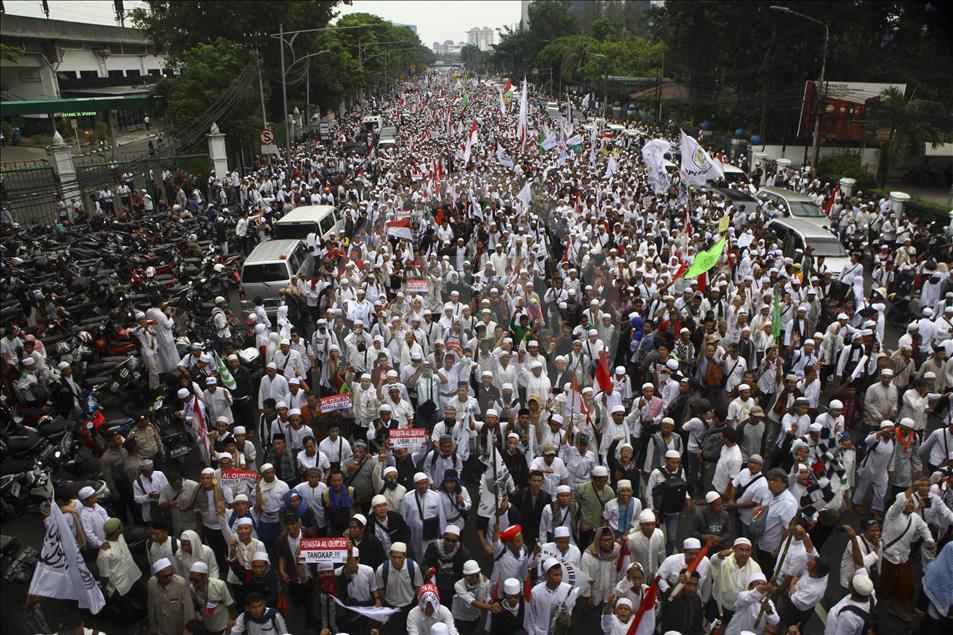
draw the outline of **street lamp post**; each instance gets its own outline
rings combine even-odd
[[[826,69],[826,61],[829,39],[829,28],[827,24],[817,19],[784,6],[770,5],[769,9],[794,15],[824,27],[824,34],[820,72],[818,84],[815,96],[815,107],[813,136],[811,150],[811,163],[812,171],[816,174],[819,150],[820,123],[822,103],[821,93],[822,87],[826,95],[825,75]]]
[[[593,53],[592,56],[603,59],[603,86],[604,92],[603,113],[603,117],[606,117],[606,113],[608,104],[607,79],[607,72],[608,58],[605,54]]]
[[[293,45],[297,36],[303,33],[321,32],[331,30],[348,30],[366,28],[373,28],[384,25],[376,24],[367,24],[337,27],[335,26],[312,29],[307,29],[292,31],[284,31],[283,24],[279,24],[279,33],[271,34],[271,36],[279,39],[281,43],[280,52],[282,86],[283,106],[285,121],[285,140],[286,158],[290,158],[290,136],[286,76],[287,70],[299,62],[314,56],[329,52],[328,50],[324,50],[304,56],[300,58],[295,57]],[[289,47],[293,60],[286,70],[285,59],[285,44]]]

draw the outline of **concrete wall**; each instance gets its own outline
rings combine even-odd
[[[110,70],[137,70],[143,76],[147,75],[150,69],[163,69],[165,65],[165,57],[151,54],[142,55],[128,54],[111,54],[105,57],[97,55],[91,48],[71,48],[63,50],[63,59],[56,69],[61,72],[74,71],[79,77],[81,71],[96,71],[99,77],[108,77]]]
[[[797,146],[765,145],[761,146],[749,145],[749,162],[753,160],[753,152],[764,152],[767,160],[775,160],[779,158],[785,158],[790,160],[793,167],[799,167],[805,163],[806,155],[808,164],[810,160],[810,146]],[[879,148],[867,148],[860,151],[862,164],[872,174],[876,174],[879,166],[880,152]],[[836,147],[822,147],[819,152],[820,157],[838,155],[847,149]],[[856,153],[856,148],[850,150]]]
[[[3,61],[0,65],[0,89],[6,97],[24,100],[30,100],[56,98],[60,96],[57,80],[53,70],[40,54],[23,54],[15,62]]]

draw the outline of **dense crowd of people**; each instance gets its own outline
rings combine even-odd
[[[168,214],[212,212],[235,221],[222,229],[223,249],[246,253],[270,236],[274,221],[299,204],[333,204],[344,216],[341,231],[308,237],[314,275],[290,281],[274,314],[256,297],[254,312],[229,321],[229,299],[216,298],[214,343],[195,342],[183,359],[175,348],[176,321],[160,300],[138,318],[134,333],[154,391],[165,391],[183,425],[197,434],[189,462],[170,459],[147,416],[126,437],[114,433],[100,463],[113,496],[108,512],[90,489],[57,488],[56,496],[113,610],[157,635],[192,633],[562,633],[587,624],[608,634],[819,633],[850,635],[883,632],[879,604],[906,609],[922,633],[948,633],[953,586],[953,413],[953,290],[948,261],[917,252],[928,227],[895,211],[888,199],[843,193],[806,171],[757,167],[754,180],[808,194],[824,206],[844,243],[858,247],[842,270],[766,231],[765,222],[786,212],[762,202],[754,211],[737,209],[713,188],[687,187],[676,172],[662,185],[645,167],[642,145],[673,133],[639,124],[620,134],[592,117],[584,129],[565,108],[554,117],[533,94],[521,129],[518,100],[500,87],[436,74],[406,85],[385,99],[371,99],[333,123],[333,138],[296,142],[289,157],[262,157],[256,172],[210,183],[204,193],[173,187],[155,206]],[[11,325],[0,345],[14,400],[79,393],[83,380],[61,364],[59,385],[49,385],[46,354]],[[916,280],[910,298],[919,310],[896,340],[887,303],[901,274]],[[302,539],[343,536],[349,543],[342,562],[303,562]],[[148,571],[141,571],[122,536],[130,524],[149,527]],[[378,148],[361,117],[378,113],[400,133],[394,149]],[[264,374],[256,385],[232,345],[239,334],[260,349]],[[700,276],[685,274],[724,237],[728,244]],[[848,546],[834,553],[824,546],[843,531]],[[222,479],[229,470],[255,471],[257,479]],[[224,359],[235,387],[227,389],[215,353]],[[349,397],[346,410],[322,411],[342,394]]]

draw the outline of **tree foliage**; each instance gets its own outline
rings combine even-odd
[[[469,44],[461,48],[460,55],[460,59],[463,64],[465,69],[472,74],[479,75],[486,72],[487,62],[489,56],[477,46]]]
[[[889,163],[899,158],[906,153],[920,153],[926,143],[937,144],[951,139],[951,122],[948,111],[943,104],[936,101],[905,97],[898,89],[892,88],[885,91],[877,102],[872,105],[868,113],[868,127],[875,132],[886,128],[890,131],[889,140],[883,146],[878,176],[883,184],[889,172]]]
[[[165,120],[170,129],[181,132],[201,127],[204,134],[211,124],[202,118],[210,106],[218,102],[220,97],[235,87],[235,81],[246,69],[253,54],[247,48],[223,39],[208,43],[201,43],[183,52],[179,58],[178,75],[160,80],[157,91],[163,98]],[[257,82],[252,82],[241,93],[227,118],[216,122],[231,144],[248,144],[257,138],[257,131],[261,124],[261,117]]]
[[[848,2],[823,2],[760,0],[721,3],[671,0],[653,9],[652,22],[657,25],[656,36],[666,43],[665,76],[687,86],[692,117],[698,120],[707,119],[720,128],[757,130],[770,139],[794,141],[805,81],[818,78],[823,41],[823,27],[804,18],[769,9],[769,5],[783,5],[829,25],[830,39],[828,48],[826,78],[835,81],[907,83],[907,93],[950,105],[953,92],[949,69],[953,67],[953,44],[948,27],[950,9],[945,3],[856,0]]]

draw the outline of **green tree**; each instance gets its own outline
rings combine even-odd
[[[14,62],[26,51],[21,48],[0,43],[0,59],[7,61]]]
[[[486,63],[488,56],[484,51],[480,50],[477,46],[469,44],[461,48],[460,55],[460,59],[467,71],[475,75],[479,75],[485,72]]]
[[[881,97],[868,111],[868,126],[876,136],[886,133],[888,139],[881,145],[881,157],[877,177],[882,187],[889,175],[889,164],[907,153],[917,154],[923,150],[925,142],[935,144],[947,141],[951,138],[951,122],[947,109],[939,102],[920,99],[908,99],[897,88],[891,88],[883,92]]]
[[[176,64],[177,74],[161,80],[157,87],[158,94],[163,97],[164,115],[171,136],[181,138],[185,131],[193,131],[189,138],[195,137],[200,145],[210,124],[205,118],[210,105],[219,103],[224,95],[234,95],[234,103],[228,111],[217,117],[215,122],[226,136],[231,148],[246,147],[254,142],[262,122],[256,80],[236,86],[237,78],[246,77],[254,79],[254,74],[249,73],[250,62],[253,58],[248,49],[232,42],[221,39],[210,43],[202,43],[184,52]]]

